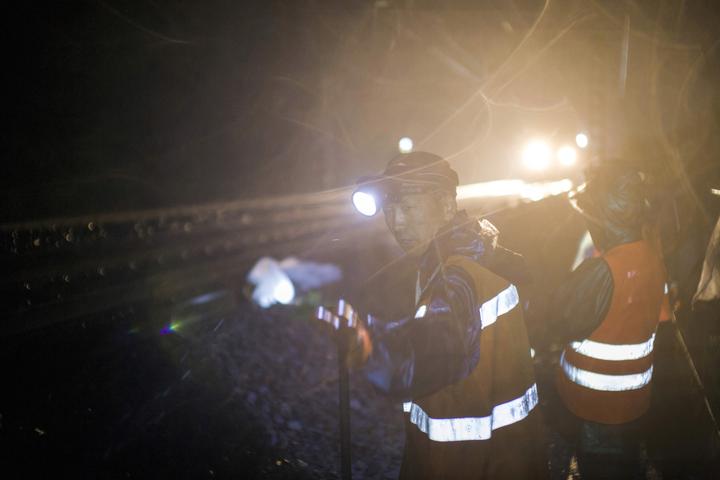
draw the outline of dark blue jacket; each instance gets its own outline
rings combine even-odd
[[[480,222],[461,212],[442,230],[419,261],[418,284],[423,296],[431,298],[422,318],[415,318],[415,312],[411,312],[403,319],[388,323],[373,321],[369,326],[374,349],[365,368],[367,376],[374,385],[387,394],[402,400],[421,397],[464,379],[475,367],[479,358],[480,319],[472,283],[467,274],[459,268],[443,268],[443,262],[451,255],[461,255],[472,259],[491,271],[515,284],[522,284],[529,279],[523,257],[497,245],[498,230],[487,220]]]

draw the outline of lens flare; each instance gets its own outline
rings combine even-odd
[[[177,332],[179,328],[179,324],[175,322],[171,322],[170,324],[166,325],[161,329],[160,334],[163,335],[167,335],[173,333],[177,333]]]
[[[369,217],[375,215],[377,212],[377,203],[374,197],[370,194],[362,191],[358,191],[353,194],[352,199],[353,205],[361,214]]]

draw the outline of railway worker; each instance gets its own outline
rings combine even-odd
[[[383,174],[363,182],[352,198],[357,208],[367,215],[382,208],[388,227],[403,250],[417,260],[418,269],[414,310],[401,320],[384,324],[376,321],[358,329],[358,347],[351,356],[352,364],[362,365],[369,380],[383,392],[402,401],[406,424],[406,440],[400,479],[523,479],[540,478],[545,476],[544,449],[541,438],[537,388],[523,314],[516,284],[527,278],[523,257],[497,245],[498,231],[488,220],[479,221],[456,209],[457,174],[444,159],[430,153],[414,152],[392,158]]]
[[[642,434],[642,419],[649,407],[653,365],[653,347],[664,295],[666,275],[660,252],[641,235],[649,204],[643,173],[618,163],[608,163],[590,174],[586,189],[577,198],[577,205],[584,214],[594,243],[601,254],[582,263],[556,292],[550,319],[551,330],[564,346],[556,377],[557,390],[564,405],[572,415],[570,423],[575,425],[575,432],[571,439],[576,444],[578,465],[583,478],[644,478],[639,453]]]

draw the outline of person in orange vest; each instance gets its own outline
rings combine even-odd
[[[400,475],[401,479],[531,479],[545,477],[544,444],[541,438],[537,388],[522,309],[516,285],[528,279],[523,258],[497,244],[498,230],[487,220],[479,221],[456,209],[457,173],[440,157],[422,151],[401,155],[391,160],[383,174],[363,181],[352,198],[359,212],[370,215],[382,209],[389,229],[406,253],[416,258],[418,267],[414,310],[401,320],[387,323],[371,320],[357,331],[357,347],[351,355],[356,366],[364,364],[365,374],[379,390],[403,402],[406,426],[406,441]]]
[[[640,457],[643,416],[649,408],[653,369],[653,346],[664,297],[666,274],[661,255],[652,243],[643,239],[642,230],[648,215],[649,205],[645,178],[642,173],[619,163],[609,163],[590,173],[586,188],[576,199],[578,208],[585,214],[592,239],[601,254],[582,263],[556,292],[550,318],[551,328],[564,346],[560,357],[555,382],[560,399],[569,412],[578,420],[576,438],[578,467],[583,478],[644,478]]]

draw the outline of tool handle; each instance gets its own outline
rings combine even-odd
[[[340,439],[341,473],[342,480],[351,480],[352,476],[351,465],[351,443],[350,420],[349,378],[349,371],[346,360],[348,352],[348,342],[344,340],[337,341],[338,351],[339,394],[339,417]],[[348,335],[342,335],[342,331],[348,327],[342,326],[340,328],[341,333],[340,337],[344,339]]]

